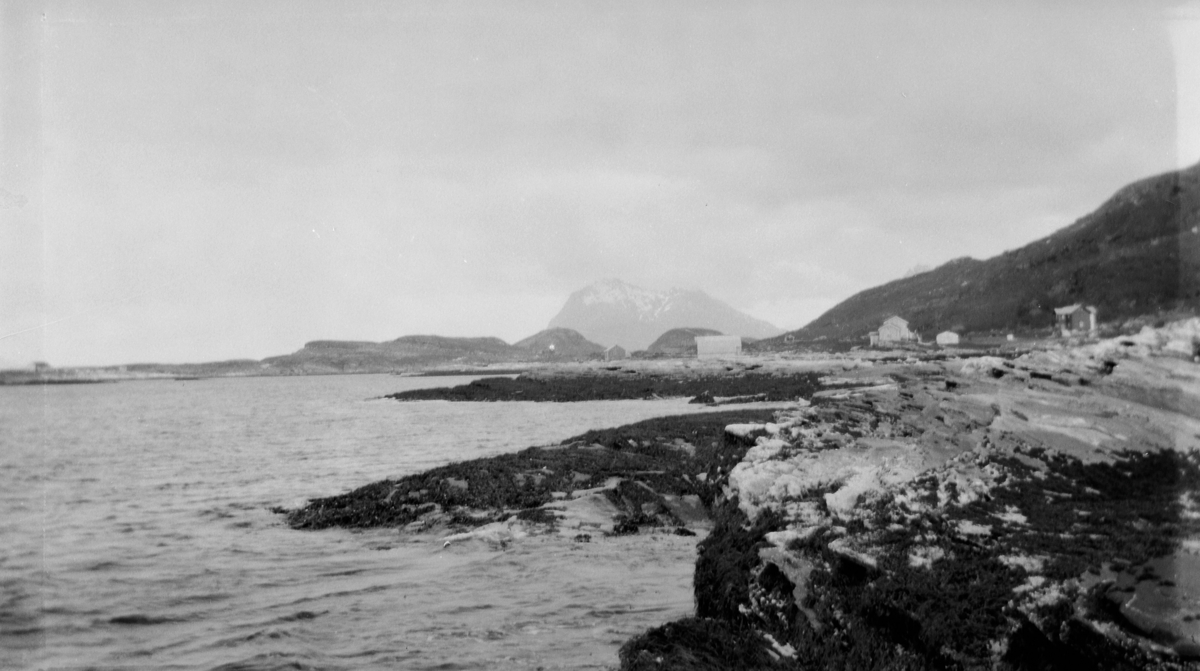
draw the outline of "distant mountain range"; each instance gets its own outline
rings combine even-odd
[[[887,317],[897,314],[910,322],[910,327],[928,337],[947,329],[963,332],[1034,331],[1053,327],[1054,308],[1079,303],[1097,307],[1100,322],[1114,322],[1164,311],[1200,309],[1200,164],[1189,168],[1144,179],[1124,187],[1093,212],[1049,236],[984,261],[963,257],[936,268],[857,293],[790,335],[797,341],[863,339]],[[779,343],[783,337],[763,344]]]
[[[780,334],[782,330],[764,321],[753,318],[698,290],[651,291],[613,278],[597,282],[571,294],[563,308],[550,322],[549,326],[574,329],[590,340],[606,346],[618,344],[630,351],[645,349],[664,332],[674,328],[707,328],[726,334],[757,338],[765,338]]]
[[[468,367],[534,361],[560,361],[583,360],[601,357],[605,348],[588,340],[574,330],[557,328],[545,330],[511,345],[498,338],[490,337],[467,338],[424,335],[405,336],[381,343],[361,341],[313,341],[291,354],[264,359],[262,373],[294,374],[369,372],[398,372],[457,365]]]
[[[490,337],[467,338],[426,335],[411,335],[380,343],[361,341],[337,341],[325,340],[306,343],[303,348],[291,354],[267,358],[262,361],[268,368],[267,372],[295,374],[370,372],[396,372],[454,363],[472,366],[515,361],[524,353],[498,338]]]
[[[965,256],[928,271],[918,267],[906,277],[853,295],[803,328],[790,333],[792,341],[861,341],[887,317],[897,314],[927,338],[945,329],[968,332],[1049,330],[1054,321],[1054,308],[1077,303],[1098,307],[1098,321],[1111,323],[1173,310],[1200,312],[1200,164],[1186,169],[1141,180],[1119,190],[1096,210],[1049,236],[982,262]],[[294,353],[258,361],[244,360],[190,364],[142,364],[50,372],[8,371],[0,383],[18,383],[47,378],[64,381],[102,376],[210,376],[412,371],[434,367],[473,366],[543,360],[573,360],[599,357],[604,348],[618,343],[630,351],[645,349],[662,335],[661,350],[686,348],[696,333],[711,331],[761,340],[757,347],[781,347],[785,341],[778,328],[740,312],[700,291],[651,291],[610,278],[574,292],[546,330],[511,345],[498,338],[460,338],[425,335],[404,336],[387,342],[313,341]]]

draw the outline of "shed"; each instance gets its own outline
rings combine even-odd
[[[607,361],[622,360],[627,358],[627,352],[619,345],[614,345],[604,350],[604,360]]]
[[[1095,331],[1097,309],[1093,306],[1084,306],[1080,304],[1075,304],[1055,309],[1056,322],[1063,336],[1068,336],[1074,333]]]
[[[913,341],[918,339],[916,334],[909,330],[907,321],[898,316],[892,316],[885,320],[878,330],[870,333],[871,346],[893,343]]]
[[[936,335],[936,343],[940,346],[946,347],[947,346],[954,346],[958,345],[960,341],[960,337],[958,333],[951,331],[944,331]]]
[[[695,337],[698,358],[703,359],[737,356],[742,353],[742,342],[740,336],[699,336]]]

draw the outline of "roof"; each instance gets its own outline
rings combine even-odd
[[[894,315],[884,320],[883,324],[893,323],[897,323],[903,326],[907,327],[908,321],[898,316]]]
[[[1067,315],[1072,314],[1082,309],[1092,313],[1096,313],[1098,309],[1093,306],[1087,306],[1086,308],[1081,304],[1076,304],[1054,309],[1056,315]]]

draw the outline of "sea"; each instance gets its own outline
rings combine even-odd
[[[0,387],[0,669],[616,669],[619,647],[633,635],[693,612],[692,579],[697,538],[660,534],[575,541],[559,536],[531,536],[502,548],[474,542],[444,547],[438,534],[406,535],[393,529],[296,531],[272,507],[296,508],[311,498],[338,494],[383,478],[401,476],[452,462],[552,444],[587,430],[704,409],[681,400],[532,403],[396,402],[381,395],[416,388],[462,384],[474,378],[344,375],[135,381],[100,384]]]

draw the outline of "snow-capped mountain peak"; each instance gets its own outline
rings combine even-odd
[[[629,284],[617,279],[604,279],[573,293],[562,310],[550,323],[551,327],[573,328],[589,339],[607,346],[615,344],[634,349],[643,349],[662,333],[672,328],[685,327],[712,328],[726,333],[754,337],[767,337],[781,332],[774,326],[748,316],[700,291],[674,288],[668,291],[656,291]]]

